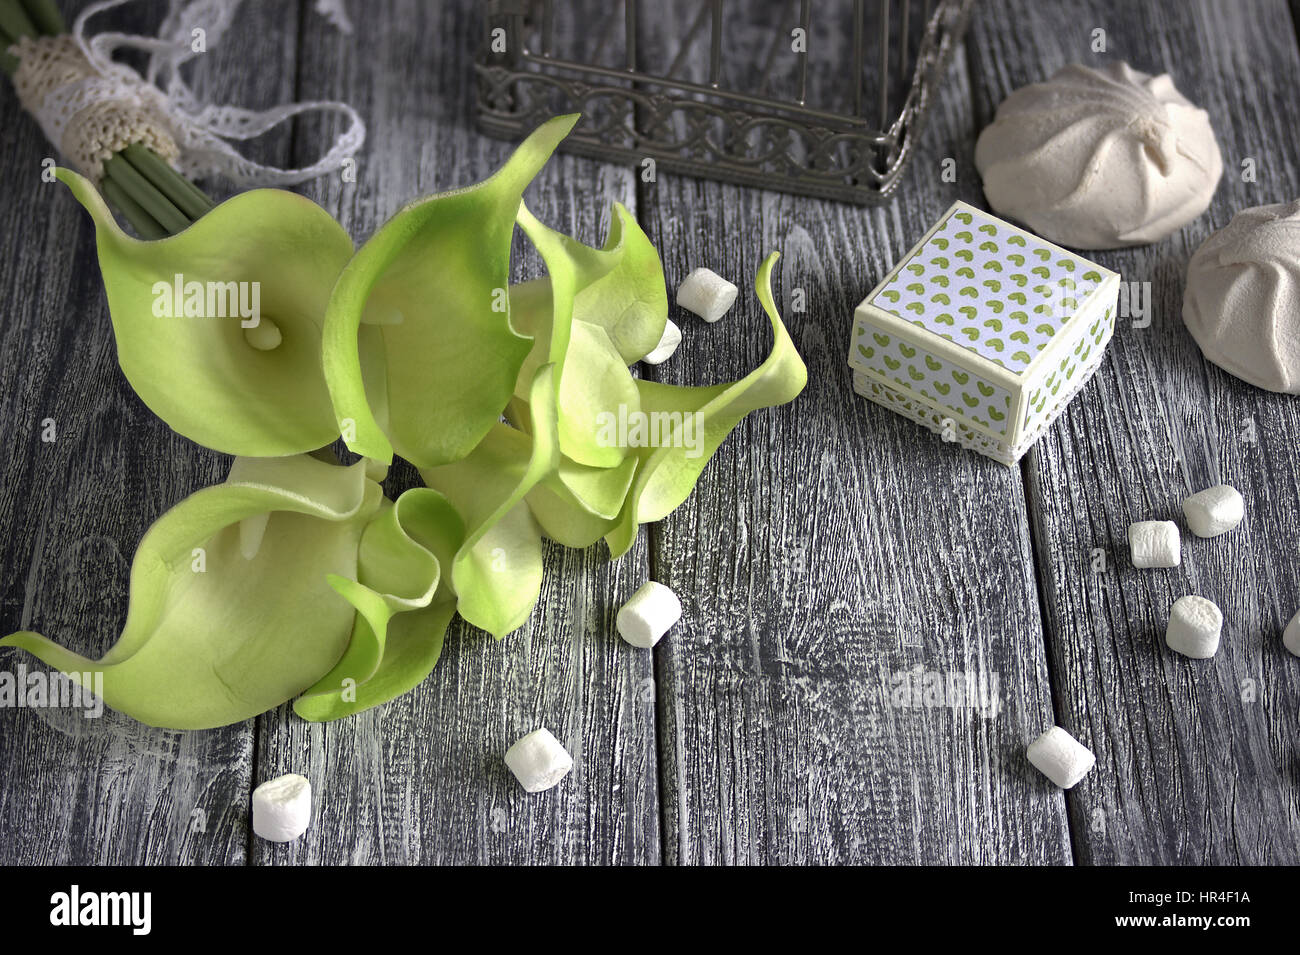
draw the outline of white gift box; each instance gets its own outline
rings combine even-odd
[[[922,424],[943,437],[1009,465],[1015,463],[1046,430],[1098,367],[1115,326],[1119,275],[963,202],[956,202],[856,309],[849,356],[857,393]]]

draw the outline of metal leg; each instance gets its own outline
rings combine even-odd
[[[800,54],[800,80],[798,104],[803,105],[807,103],[807,82],[808,60],[807,42],[810,25],[811,5],[809,0],[801,0],[800,9],[800,26],[803,32],[804,42],[804,48]]]
[[[890,28],[889,24],[890,0],[881,0],[880,5],[881,15],[880,40],[879,101],[880,129],[886,133],[890,127],[889,106],[889,57],[890,47],[889,40]]]
[[[721,66],[721,52],[723,13],[723,0],[712,0],[711,48],[710,55],[709,85],[715,89],[719,86]]]
[[[865,42],[863,25],[864,13],[863,6],[865,0],[854,0],[853,23],[853,66],[854,88],[854,116],[863,116],[863,89],[864,79],[863,75],[864,47]]]
[[[627,71],[635,71],[637,67],[637,33],[636,29],[637,17],[637,0],[625,0],[625,13],[626,67]]]

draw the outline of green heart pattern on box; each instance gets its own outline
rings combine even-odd
[[[1042,372],[1035,371],[1036,380],[1030,384],[1025,409],[1025,432],[1031,431],[1044,419],[1054,414],[1063,397],[1074,392],[1078,376],[1086,374],[1086,369],[1095,364],[1114,331],[1115,321],[1115,310],[1112,306],[1083,327],[1075,342],[1067,347],[1063,356]]]
[[[968,207],[954,210],[931,237],[907,259],[896,275],[867,301],[871,304],[1017,373],[1023,371],[1068,322],[1088,296],[1103,282],[1103,272],[1086,260],[1037,239]]]
[[[858,357],[857,363],[907,392],[918,394],[934,404],[953,411],[955,418],[981,425],[992,433],[1005,436],[1012,417],[1012,395],[1007,389],[995,385],[952,363],[876,326],[860,322],[856,327],[854,347]]]
[[[872,401],[926,426],[935,433],[948,436],[964,447],[972,449],[1008,464],[1014,463],[1014,458],[1008,451],[1006,445],[955,420],[925,403],[889,388],[859,372],[854,375],[855,391]]]

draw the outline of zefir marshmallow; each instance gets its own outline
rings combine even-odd
[[[1194,659],[1205,659],[1213,656],[1218,650],[1223,621],[1222,611],[1214,602],[1200,596],[1185,596],[1178,599],[1172,606],[1166,632],[1166,644],[1177,652]]]
[[[1241,494],[1230,485],[1221,484],[1193,494],[1183,501],[1182,507],[1189,528],[1196,536],[1204,538],[1214,537],[1234,529],[1242,522],[1244,515],[1244,503]]]
[[[644,356],[641,360],[648,364],[657,365],[665,361],[675,353],[682,339],[681,329],[669,319],[665,324],[664,331],[659,342],[651,352]]]
[[[1060,726],[1053,726],[1028,746],[1027,756],[1031,764],[1046,776],[1056,785],[1064,789],[1072,788],[1095,766],[1095,755]]]
[[[507,765],[526,791],[532,793],[544,791],[554,787],[570,772],[573,766],[572,757],[552,734],[546,728],[539,728],[521,738],[507,750],[504,759]]]
[[[1177,525],[1171,521],[1146,521],[1129,524],[1128,533],[1132,562],[1136,568],[1164,568],[1178,566],[1181,560],[1180,535]]]
[[[647,581],[619,610],[616,620],[617,629],[624,640],[631,645],[640,648],[652,648],[682,616],[681,602],[671,589],[655,581]]]
[[[303,776],[296,774],[287,774],[262,783],[254,789],[252,799],[253,829],[256,835],[269,841],[282,843],[291,841],[302,835],[310,825],[312,810],[310,782]]]
[[[1283,636],[1284,645],[1288,651],[1297,656],[1300,656],[1300,612],[1297,612],[1292,618],[1286,627]]]
[[[677,291],[676,300],[678,305],[696,314],[711,323],[718,321],[730,308],[737,298],[738,287],[707,268],[699,268],[692,271],[681,284]]]

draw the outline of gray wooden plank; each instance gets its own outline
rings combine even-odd
[[[642,189],[647,228],[661,247],[671,288],[693,267],[708,266],[743,287],[737,306],[714,327],[674,310],[684,332],[683,346],[656,376],[673,383],[700,384],[739,376],[764,359],[771,342],[751,285],[766,253],[781,250],[776,297],[810,373],[807,390],[788,407],[753,414],[720,449],[690,500],[657,527],[652,543],[652,575],[680,593],[684,620],[656,650],[660,707],[665,854],[673,862],[1066,863],[1071,857],[1063,800],[1024,760],[1024,745],[1053,720],[1021,473],[959,449],[854,394],[846,361],[853,308],[954,199],[977,197],[965,61],[954,63],[918,157],[897,197],[881,208],[867,209],[661,174]],[[901,692],[909,678],[997,680],[997,709],[914,702]],[[652,41],[669,45],[684,33],[691,4],[656,5]],[[743,16],[728,21],[726,47],[742,46]],[[942,157],[957,159],[957,183],[940,181]],[[810,47],[810,55],[846,60],[844,50]],[[792,311],[796,288],[806,296],[806,313]]]
[[[659,854],[652,657],[622,644],[613,627],[616,608],[647,575],[645,541],[614,565],[602,545],[581,552],[549,547],[543,595],[528,625],[499,642],[457,621],[433,675],[418,690],[384,707],[325,726],[304,723],[286,709],[259,720],[257,780],[293,770],[309,776],[315,789],[317,822],[301,840],[284,847],[256,841],[254,862],[653,863]],[[343,38],[312,18],[304,21],[301,98],[347,98],[366,116],[370,137],[354,183],[323,181],[306,192],[336,214],[358,240],[364,239],[403,203],[419,195],[476,181],[500,165],[512,146],[483,137],[472,126],[472,58],[481,25],[476,9],[466,4],[426,4],[405,0],[369,5],[351,37]],[[631,172],[562,155],[551,162],[525,198],[538,217],[593,244],[602,240],[611,199],[635,208]],[[523,792],[500,758],[514,739],[543,724],[574,754],[575,770],[556,790],[531,796]],[[538,274],[538,258],[519,240],[517,276]],[[391,495],[419,481],[409,468],[398,467],[387,484]],[[320,145],[308,122],[298,137],[300,161]]]
[[[1281,646],[1279,631],[1300,603],[1295,533],[1300,462],[1293,438],[1300,426],[1297,399],[1256,390],[1207,363],[1182,325],[1180,313],[1186,261],[1205,236],[1245,206],[1293,199],[1300,191],[1297,89],[1300,64],[1291,18],[1282,2],[1158,4],[1085,2],[1065,7],[1009,0],[981,6],[969,44],[980,123],[1011,88],[1044,78],[1068,62],[1100,63],[1123,59],[1148,72],[1172,69],[1178,89],[1209,112],[1224,154],[1225,177],[1209,212],[1162,243],[1096,256],[1130,281],[1151,283],[1153,322],[1147,329],[1121,318],[1110,354],[1096,377],[1032,454],[1025,468],[1046,609],[1058,713],[1098,754],[1098,768],[1068,795],[1078,858],[1098,864],[1293,864],[1300,859],[1300,791],[1295,774],[1300,668]],[[1236,485],[1246,497],[1247,522],[1227,537],[1204,542],[1184,533],[1183,565],[1168,571],[1135,571],[1127,559],[1126,527],[1134,519],[1181,519],[1179,503],[1187,494],[1223,480]],[[1171,602],[1189,592],[1216,599],[1227,617],[1222,650],[1209,662],[1186,661],[1164,647],[1164,627]],[[1109,51],[1102,57],[1090,53],[1091,30],[1105,28]],[[1247,156],[1257,159],[1258,182],[1243,182],[1240,163]],[[1104,551],[1108,570],[1090,572],[1093,549]]]
[[[136,544],[157,515],[196,489],[223,479],[228,459],[173,434],[135,396],[119,370],[88,218],[62,185],[40,183],[40,159],[53,153],[34,122],[22,114],[11,91],[0,97],[5,135],[0,162],[11,174],[0,178],[0,294],[10,306],[0,332],[0,416],[11,436],[0,451],[0,633],[30,627],[94,657],[112,645],[126,616],[128,567]],[[92,721],[71,710],[4,709],[0,719],[0,863],[240,863],[245,857],[253,740],[252,722],[199,734],[152,730],[114,713]],[[198,88],[215,98],[252,105],[268,105],[292,96],[296,11],[247,5],[236,41],[215,48],[195,63]],[[13,673],[20,664],[41,667],[16,649],[0,651],[0,667]],[[286,158],[287,135],[258,144],[264,159]],[[58,440],[44,444],[39,436],[46,417],[55,420]],[[68,4],[70,19],[82,4]]]

